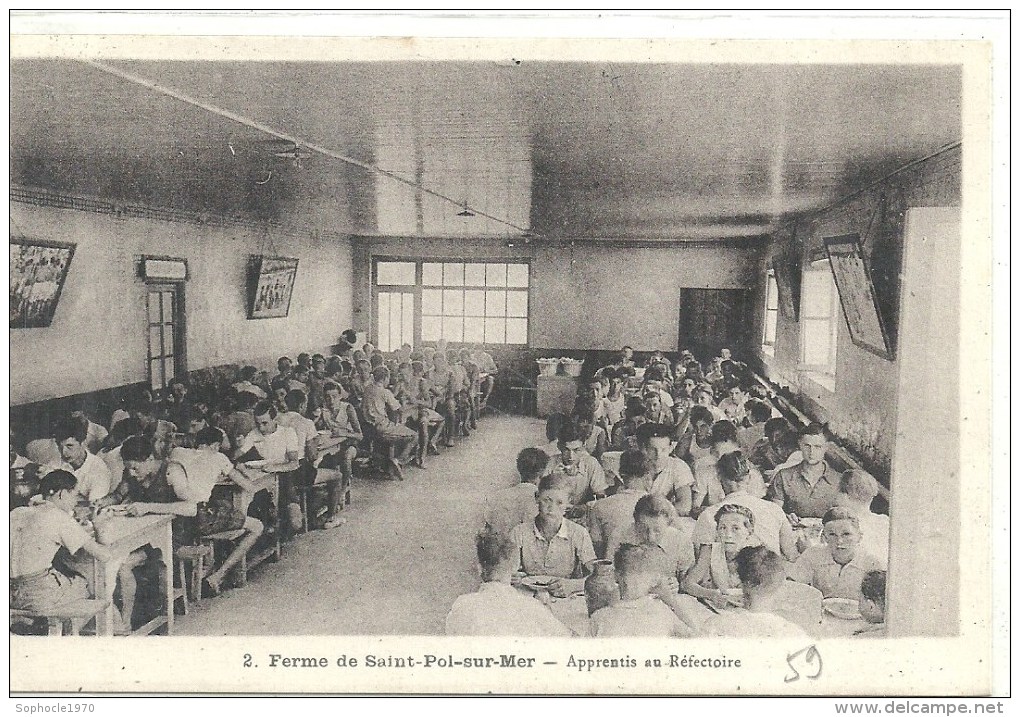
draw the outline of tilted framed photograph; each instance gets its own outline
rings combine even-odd
[[[893,351],[878,308],[872,278],[862,250],[859,235],[851,234],[823,239],[850,336],[854,344],[885,359],[893,359]]]
[[[75,250],[75,245],[11,236],[10,244],[10,329],[21,329],[49,327],[53,319]]]
[[[284,318],[288,316],[297,271],[298,259],[292,258],[255,255],[250,258],[251,277],[249,281],[250,290],[248,319]]]

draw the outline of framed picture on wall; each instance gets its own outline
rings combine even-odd
[[[249,319],[281,318],[288,316],[297,271],[298,259],[292,258],[257,255],[251,257],[249,269],[250,274],[249,285]]]
[[[873,282],[860,243],[858,234],[828,237],[823,240],[850,335],[854,344],[883,358],[892,359],[893,354],[877,303]]]
[[[43,328],[51,325],[75,250],[75,245],[58,243],[32,239],[10,237],[10,329]]]

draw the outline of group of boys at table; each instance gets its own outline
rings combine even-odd
[[[332,357],[300,354],[297,365],[283,356],[271,381],[247,366],[225,396],[206,389],[191,395],[185,381],[173,381],[166,399],[157,403],[147,391],[113,413],[109,430],[78,411],[55,424],[49,437],[30,442],[21,455],[11,434],[11,607],[42,614],[93,596],[97,571],[117,575],[101,597],[110,600],[119,587],[120,604],[112,607],[115,634],[130,634],[137,621],[138,574],[157,574],[162,588],[172,559],[150,545],[136,546],[124,555],[114,547],[132,518],[163,515],[173,520],[173,551],[212,536],[230,536],[230,553],[201,577],[203,595],[218,595],[231,573],[255,547],[275,542],[278,557],[280,533],[292,536],[314,523],[325,530],[339,527],[359,451],[366,450],[366,431],[371,430],[382,453],[383,470],[400,478],[407,463],[424,468],[426,455],[454,445],[454,438],[470,435],[491,392],[497,368],[487,352],[450,352],[443,346],[415,353],[406,345],[387,358],[368,343],[360,350],[347,349]],[[308,499],[308,515],[303,514],[297,491],[318,486]],[[28,495],[17,491],[30,484]]]
[[[600,370],[569,416],[551,416],[546,429],[550,444],[522,450],[517,459],[519,482],[488,497],[476,546],[482,581],[479,591],[456,598],[446,621],[447,635],[689,636],[769,637],[884,636],[888,517],[870,510],[879,489],[874,477],[858,468],[839,473],[826,461],[828,442],[822,427],[812,423],[798,430],[777,414],[765,395],[747,395],[746,370],[725,352],[705,369],[685,351],[675,368],[657,351],[637,383],[629,349],[613,365]],[[611,563],[617,585],[603,605],[584,598],[585,584],[597,564]]]

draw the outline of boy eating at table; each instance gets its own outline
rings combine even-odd
[[[28,506],[15,508],[10,513],[10,608],[42,612],[77,600],[89,598],[89,587],[84,577],[77,575],[71,577],[55,568],[53,561],[61,547],[73,554],[82,549],[103,563],[112,559],[109,551],[91,538],[71,515],[78,499],[75,476],[66,470],[53,470],[41,479],[39,491],[43,502]]]
[[[868,637],[886,637],[885,613],[886,605],[886,572],[882,570],[875,570],[867,573],[862,580],[858,604],[861,615],[868,626],[855,632],[853,636]]]
[[[740,550],[736,557],[737,568],[742,586],[744,609],[729,609],[709,619],[704,626],[704,634],[715,637],[756,638],[807,638],[808,634],[800,625],[775,612],[777,596],[784,586],[784,563],[782,557],[762,546],[749,546]]]
[[[789,579],[809,584],[822,592],[824,598],[836,597],[858,600],[863,577],[870,571],[881,570],[882,566],[878,560],[860,548],[861,534],[857,517],[852,511],[842,507],[834,507],[826,511],[822,519],[823,527],[822,535],[825,545],[809,547],[788,570]]]
[[[538,483],[545,471],[550,458],[541,448],[525,448],[518,455],[516,462],[520,483],[498,491],[486,499],[484,521],[487,529],[508,535],[515,525],[534,520],[537,512],[536,496]]]
[[[537,493],[538,514],[534,520],[520,523],[511,530],[510,535],[519,552],[518,574],[529,576],[549,576],[555,579],[549,583],[549,591],[556,597],[565,597],[584,588],[584,575],[588,574],[596,557],[590,536],[583,527],[565,518],[566,509],[570,504],[571,482],[564,476],[554,474],[545,477],[540,481]]]
[[[620,601],[595,611],[590,618],[590,634],[594,637],[689,637],[693,635],[693,631],[668,604],[659,598],[659,593],[666,593],[666,600],[672,600],[671,590],[666,584],[657,555],[647,546],[625,544],[614,553],[614,566],[620,593]]]
[[[476,546],[482,582],[477,592],[459,596],[454,602],[446,619],[446,634],[465,636],[483,635],[488,636],[530,636],[563,637],[570,636],[570,630],[557,620],[541,602],[520,592],[510,585],[514,566],[519,558],[517,547],[506,534],[486,529],[476,537]]]

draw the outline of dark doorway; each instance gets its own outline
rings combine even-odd
[[[750,292],[743,289],[682,289],[680,297],[678,340],[680,348],[691,350],[699,360],[704,361],[718,355],[721,348],[731,348],[735,357],[747,356],[749,330]]]

